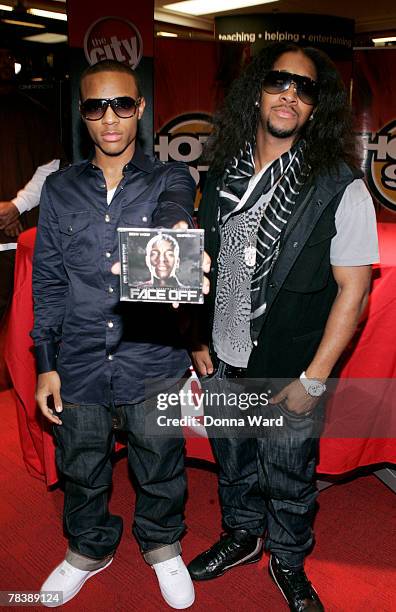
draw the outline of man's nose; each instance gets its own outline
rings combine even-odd
[[[293,82],[291,82],[289,88],[281,93],[281,98],[285,99],[289,103],[296,102],[298,97],[297,94],[297,85]]]
[[[119,122],[119,118],[113,110],[109,104],[102,118],[102,122],[108,124],[118,123]]]

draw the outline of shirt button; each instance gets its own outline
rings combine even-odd
[[[112,361],[114,358],[112,354],[109,354],[107,357],[108,360]]]
[[[108,291],[110,294],[114,292],[114,288],[111,286],[109,286]]]
[[[108,223],[110,222],[110,216],[111,215],[107,214],[105,216],[105,222]]]
[[[107,251],[105,254],[106,258],[110,258],[111,257],[111,253]]]
[[[70,227],[69,225],[68,230],[70,233],[73,231],[73,227],[71,226]]]
[[[114,325],[113,321],[109,321],[108,320],[107,325],[109,328],[113,328],[114,326]]]
[[[147,222],[147,216],[143,216],[142,219],[143,222]]]

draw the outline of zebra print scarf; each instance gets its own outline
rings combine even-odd
[[[257,339],[261,327],[259,320],[264,315],[266,308],[266,294],[269,277],[279,253],[281,232],[285,228],[293,210],[297,198],[309,174],[309,169],[304,163],[304,152],[306,144],[304,140],[300,140],[297,144],[277,159],[272,162],[256,185],[246,201],[241,200],[254,173],[254,156],[251,144],[247,143],[244,151],[241,150],[240,155],[232,160],[226,169],[219,189],[220,211],[220,224],[222,225],[233,215],[243,213],[254,205],[260,197],[276,186],[271,199],[265,207],[258,227],[253,277],[251,283],[251,333],[253,341]]]

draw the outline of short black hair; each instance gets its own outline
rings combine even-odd
[[[141,92],[140,82],[137,73],[131,68],[125,64],[117,61],[109,59],[105,59],[91,65],[84,70],[80,78],[80,99],[82,98],[81,93],[81,85],[84,79],[88,76],[94,74],[105,72],[117,72],[124,73],[128,74],[133,77],[137,88],[139,97],[142,95]]]

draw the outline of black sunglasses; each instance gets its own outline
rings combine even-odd
[[[318,99],[319,91],[319,87],[317,82],[307,77],[283,71],[269,71],[263,80],[262,87],[266,93],[277,94],[288,90],[291,84],[295,85],[296,92],[301,101],[308,105],[315,105]]]
[[[134,116],[139,105],[142,99],[140,97],[136,100],[128,96],[121,96],[121,97],[98,99],[94,98],[86,100],[80,104],[80,112],[83,118],[90,121],[94,121],[102,119],[106,112],[109,106],[119,118],[130,118]]]

